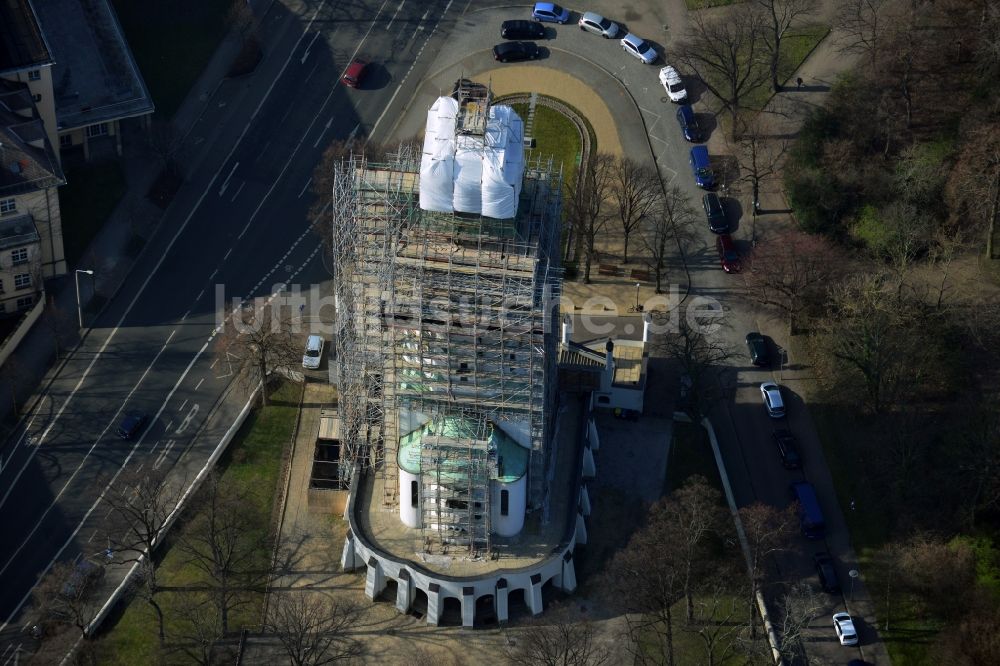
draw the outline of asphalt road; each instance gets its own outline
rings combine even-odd
[[[126,464],[178,469],[188,478],[203,465],[218,441],[217,433],[201,433],[208,415],[232,380],[232,367],[217,352],[217,312],[234,297],[264,299],[292,284],[307,289],[329,277],[305,214],[314,199],[309,189],[313,169],[331,140],[379,138],[382,119],[400,102],[400,83],[419,78],[435,43],[444,37],[440,25],[457,12],[452,2],[315,2],[300,4],[292,14],[282,3],[274,3],[264,20],[266,58],[252,76],[222,84],[187,138],[186,182],[129,279],[58,374],[17,439],[16,448],[1,472],[0,520],[6,536],[0,543],[0,626],[7,660],[25,619],[20,616],[34,583],[55,561],[103,554],[101,524],[107,511],[98,498]],[[351,90],[337,83],[344,66],[355,56],[371,57],[376,64],[363,90]],[[113,434],[123,415],[134,410],[151,415],[150,426],[133,441],[123,441]]]

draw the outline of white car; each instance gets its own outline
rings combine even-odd
[[[681,103],[687,101],[687,93],[682,78],[675,68],[669,65],[662,68],[659,73],[659,79],[672,103]]]
[[[607,39],[615,37],[619,32],[619,25],[600,15],[592,12],[585,12],[578,21],[578,24],[581,29],[601,36]]]
[[[857,646],[859,641],[851,616],[845,612],[839,612],[832,616],[835,631],[842,646]]]
[[[764,404],[770,417],[775,418],[783,418],[785,415],[785,407],[779,386],[772,382],[765,382],[760,385],[760,390]]]
[[[647,41],[629,32],[620,42],[624,50],[631,55],[637,58],[645,64],[651,64],[657,59],[657,52]]]
[[[319,369],[322,358],[324,343],[324,339],[318,335],[310,335],[307,339],[304,355],[302,361],[303,368],[308,369]]]

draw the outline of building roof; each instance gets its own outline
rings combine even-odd
[[[27,69],[33,69],[52,62],[48,47],[42,34],[34,11],[29,0],[0,0],[0,74]]]
[[[113,120],[152,113],[154,106],[114,12],[106,0],[46,0],[37,4],[38,19],[55,61],[52,72],[58,130],[66,130]]]
[[[25,246],[31,243],[39,242],[40,238],[31,216],[27,213],[8,217],[0,218],[0,249]]]
[[[426,422],[400,439],[399,450],[397,455],[399,467],[412,474],[421,474],[421,451],[424,438],[437,438],[457,442],[466,441],[474,448],[479,437],[475,422],[465,418],[456,416],[446,416]],[[529,451],[499,428],[491,424],[487,442],[487,450],[497,461],[495,478],[504,483],[511,483],[523,477],[527,470]],[[457,477],[466,473],[464,460],[457,460],[453,470],[442,468],[443,474]],[[444,460],[445,466],[450,461]]]
[[[58,186],[65,182],[62,170],[49,142],[42,122],[32,108],[24,109],[26,85],[0,80],[0,195],[8,196]],[[23,117],[28,112],[32,117]],[[31,102],[29,94],[26,101]]]

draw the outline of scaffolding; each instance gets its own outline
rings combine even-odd
[[[428,437],[421,452],[421,494],[424,530],[432,529],[439,544],[464,542],[471,550],[489,546],[489,483],[496,473],[495,457],[488,448],[490,423],[523,423],[530,450],[528,501],[537,507],[544,499],[544,483],[555,393],[555,353],[561,271],[558,264],[561,176],[548,161],[536,160],[526,166],[516,217],[503,220],[468,214],[430,212],[419,209],[419,155],[405,147],[379,165],[353,155],[336,166],[333,181],[333,237],[337,302],[337,377],[343,426],[344,482],[350,482],[364,467],[382,475],[384,507],[398,503],[397,447],[400,439],[399,410],[403,408],[435,419],[458,415],[477,424],[477,431],[461,438]]]

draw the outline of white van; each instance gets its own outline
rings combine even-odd
[[[319,369],[323,353],[324,343],[324,339],[318,335],[310,335],[307,340],[302,363],[303,368],[308,369]]]

